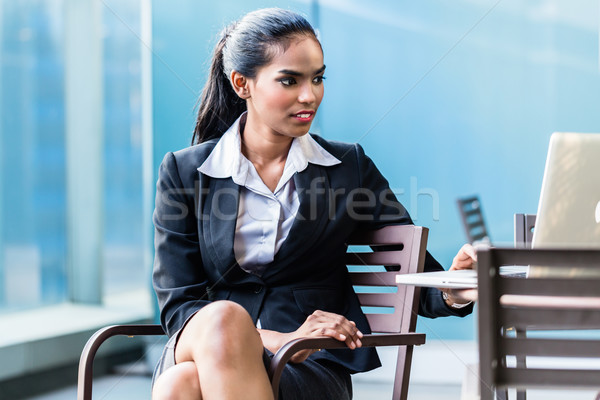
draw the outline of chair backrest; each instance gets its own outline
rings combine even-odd
[[[350,238],[347,245],[369,245],[373,251],[353,251],[349,248],[346,263],[356,292],[373,332],[384,333],[406,333],[415,331],[419,301],[420,288],[413,286],[397,285],[395,279],[397,274],[422,272],[424,267],[428,229],[423,227],[410,225],[393,225],[370,232],[362,232]],[[399,346],[394,385],[394,399],[406,399],[412,359],[412,346]],[[366,266],[380,266],[378,271]]]
[[[478,261],[479,335],[481,400],[494,399],[494,389],[511,387],[522,388],[598,388],[600,380],[600,367],[590,368],[589,357],[600,359],[600,337],[589,329],[600,329],[600,250],[516,249],[478,248]],[[542,265],[553,271],[546,276],[525,279],[499,275],[499,267],[505,265]],[[525,368],[508,362],[514,357],[534,357]],[[538,335],[516,336],[513,331],[548,330],[542,339]],[[574,268],[585,273],[579,275],[570,273]],[[569,364],[581,366],[577,369],[569,368]],[[570,358],[571,363],[565,363],[565,357]],[[582,334],[593,337],[582,339]]]
[[[535,226],[536,218],[536,214],[524,214],[518,213],[514,215],[514,244],[516,248],[531,248],[531,245],[533,237],[533,230]]]
[[[469,242],[471,243],[482,242],[490,242],[490,238],[483,215],[481,204],[478,196],[474,195],[467,197],[457,199],[457,204],[461,217],[462,222]]]

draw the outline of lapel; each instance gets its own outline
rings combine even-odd
[[[274,261],[267,267],[262,278],[266,279],[275,274],[294,260],[293,255],[304,249],[309,249],[319,238],[322,231],[327,224],[329,218],[327,212],[329,208],[330,186],[329,180],[324,167],[309,163],[306,169],[294,176],[294,180],[300,201],[298,213],[291,228],[287,238],[275,256]]]
[[[199,204],[199,210],[203,223],[204,237],[207,242],[207,246],[214,265],[225,281],[232,282],[238,282],[247,278],[249,274],[242,270],[236,261],[233,249],[235,231],[238,209],[240,190],[239,186],[230,178],[224,179],[209,179],[208,189],[205,197],[200,195],[204,200],[204,204]]]

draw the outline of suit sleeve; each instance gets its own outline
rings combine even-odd
[[[177,332],[191,315],[208,303],[208,284],[203,267],[198,239],[197,223],[194,210],[194,187],[185,187],[179,174],[176,158],[172,153],[167,153],[161,165],[159,171],[153,220],[155,228],[155,253],[153,273],[153,286],[159,302],[161,324],[170,337]]]
[[[397,199],[386,180],[370,158],[366,155],[360,145],[355,144],[356,156],[360,178],[359,186],[361,191],[355,198],[356,206],[353,210],[358,218],[360,229],[376,229],[387,225],[398,224],[413,224],[411,217],[405,208]],[[465,316],[471,313],[473,309],[473,305],[458,309],[450,308],[442,298],[442,292],[435,288],[422,287],[420,294],[419,315],[431,318],[447,316]],[[424,266],[424,272],[440,271],[444,269],[432,255],[427,250]]]

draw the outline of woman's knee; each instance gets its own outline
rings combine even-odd
[[[204,348],[211,350],[212,354],[231,351],[238,352],[242,350],[241,346],[260,347],[262,351],[262,344],[260,337],[248,312],[237,303],[229,301],[217,301],[204,307],[191,318],[186,325],[177,344],[176,352],[180,357],[176,359],[190,359],[186,357],[181,357],[184,353],[198,351]]]
[[[167,369],[156,379],[152,391],[152,400],[186,400],[190,399],[198,400],[202,400],[200,384],[196,367],[193,362],[183,362]]]
[[[255,329],[254,324],[249,314],[243,307],[236,303],[231,301],[217,301],[206,306],[196,313],[188,323],[184,331],[188,329],[195,332],[195,336],[199,334],[206,334],[211,335],[216,331],[226,335],[230,333],[240,332],[240,329]]]

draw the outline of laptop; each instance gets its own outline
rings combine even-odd
[[[600,133],[560,133],[552,133],[548,151],[531,248],[589,248],[600,249]]]
[[[472,289],[477,288],[477,270],[455,270],[453,271],[442,271],[428,272],[409,274],[400,274],[396,276],[396,283],[401,284],[418,286],[423,287],[429,287],[455,289]],[[526,277],[528,272],[528,266],[500,266],[500,274],[505,276]]]
[[[588,133],[571,133],[557,132],[552,134],[548,150],[532,243],[532,248],[587,248],[600,249],[600,134]],[[445,271],[416,274],[398,275],[396,281],[400,284],[456,289],[477,287],[476,270],[468,271]],[[535,277],[550,275],[550,270],[542,266],[501,266],[500,274],[522,277],[528,276]],[[569,268],[568,275],[583,273]],[[562,275],[554,269],[552,275],[557,277]]]
[[[557,132],[551,136],[545,168],[531,248],[577,248],[600,249],[600,133],[561,133]],[[577,268],[558,269],[532,265],[529,270],[529,277],[545,277],[584,276],[597,275],[599,271]]]

